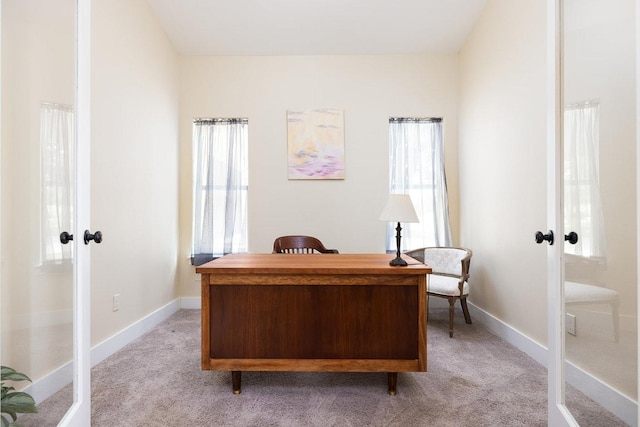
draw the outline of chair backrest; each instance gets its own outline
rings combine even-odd
[[[432,268],[432,274],[437,274],[458,277],[466,281],[469,276],[470,260],[472,255],[472,251],[466,248],[450,247],[429,247],[418,250],[410,251],[409,255],[413,256]],[[422,257],[411,255],[416,253],[423,256]]]
[[[565,280],[571,282],[587,284],[593,285],[604,286],[605,282],[603,279],[606,268],[606,259],[599,257],[587,257],[564,253],[565,263]]]
[[[293,235],[289,236],[282,236],[275,239],[273,247],[273,253],[319,253],[328,254],[332,253],[337,254],[339,250],[333,249],[327,249],[316,237],[297,235]]]

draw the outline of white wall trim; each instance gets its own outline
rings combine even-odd
[[[566,363],[567,382],[630,425],[638,425],[638,404],[627,396],[612,388],[598,379],[572,364]],[[493,333],[505,341],[519,349],[547,368],[548,356],[548,351],[546,347],[526,336],[516,329],[510,326],[469,302],[469,309],[473,318]]]
[[[566,364],[566,381],[631,426],[637,426],[638,422],[637,415],[638,407],[637,403],[627,396],[612,388],[597,378],[571,363]]]
[[[95,366],[128,344],[151,330],[160,323],[168,318],[180,309],[180,299],[178,298],[158,309],[100,343],[93,347],[91,353],[91,367]]]
[[[201,309],[201,297],[181,297],[180,300],[180,307],[183,309]]]
[[[91,367],[95,366],[131,342],[152,330],[157,325],[168,318],[175,313],[181,308],[188,308],[182,306],[180,297],[163,306],[102,342],[93,347],[91,351]],[[33,397],[37,404],[43,401],[72,382],[73,374],[73,362],[70,361],[42,378],[36,381],[24,390]]]
[[[490,331],[502,339],[525,353],[546,368],[548,363],[548,356],[546,347],[534,340],[526,336],[516,329],[500,320],[492,315],[469,302],[468,305],[473,319],[477,321]]]
[[[50,373],[44,377],[34,382],[24,389],[25,392],[29,393],[37,404],[39,404],[72,382],[73,374],[73,362],[68,362]]]

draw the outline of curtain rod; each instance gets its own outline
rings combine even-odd
[[[390,117],[388,122],[411,122],[420,123],[424,122],[425,123],[440,122],[444,119],[440,118],[434,118],[428,117],[424,118],[404,117]]]
[[[49,102],[41,102],[41,107],[50,108],[54,108],[62,110],[72,111],[73,113],[74,109],[73,105]]]
[[[248,118],[195,118],[193,123],[197,125],[203,124],[226,123],[248,123]]]
[[[568,110],[573,109],[591,107],[599,106],[600,102],[598,99],[594,99],[596,100],[592,100],[582,101],[570,104],[565,105],[564,108]]]

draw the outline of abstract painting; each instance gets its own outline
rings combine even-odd
[[[288,179],[345,179],[344,146],[344,112],[340,109],[315,109],[306,111],[292,110],[287,110],[288,134]]]

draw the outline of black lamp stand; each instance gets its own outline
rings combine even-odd
[[[406,261],[405,260],[401,258],[400,254],[401,240],[401,232],[402,228],[401,227],[400,222],[397,223],[396,232],[396,241],[397,245],[396,258],[392,259],[389,264],[392,266],[406,266],[408,265]]]

